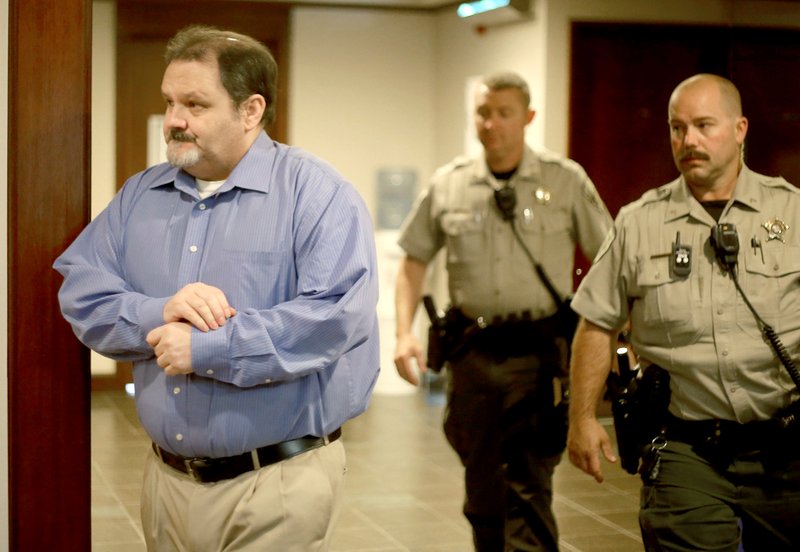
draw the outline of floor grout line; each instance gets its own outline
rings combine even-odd
[[[556,496],[555,500],[567,505],[581,513],[590,517],[596,521],[610,528],[635,540],[640,541],[640,536],[638,533],[634,533],[615,523],[609,520],[597,513],[564,496]]]
[[[101,467],[95,459],[91,459],[92,466],[103,483],[109,490],[114,500],[122,511],[124,512],[124,516],[129,522],[140,539],[140,544],[145,544],[145,539],[142,531],[139,526],[137,521],[133,518],[125,505],[121,500],[118,494],[105,476]],[[102,543],[106,545],[110,543]]]

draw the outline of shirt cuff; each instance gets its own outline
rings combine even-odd
[[[163,313],[164,307],[169,298],[156,298],[144,300],[141,304],[139,312],[139,325],[145,338],[151,330],[164,325]]]
[[[229,382],[230,367],[227,360],[228,340],[227,324],[217,329],[203,332],[193,327],[191,342],[192,368],[196,375],[223,381]]]

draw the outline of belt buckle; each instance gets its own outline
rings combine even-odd
[[[194,481],[200,483],[204,483],[199,472],[198,474],[197,468],[201,469],[209,466],[205,459],[196,457],[194,458],[184,458],[184,464],[187,475],[189,475]]]

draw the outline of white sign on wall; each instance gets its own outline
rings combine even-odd
[[[167,161],[166,147],[166,143],[164,139],[163,130],[164,114],[153,114],[148,117],[147,128],[147,166],[149,167]]]

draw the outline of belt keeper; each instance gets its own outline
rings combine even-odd
[[[257,470],[261,468],[260,459],[259,461],[258,452],[256,449],[252,449],[254,450],[251,450],[251,456],[254,468],[255,469]]]

